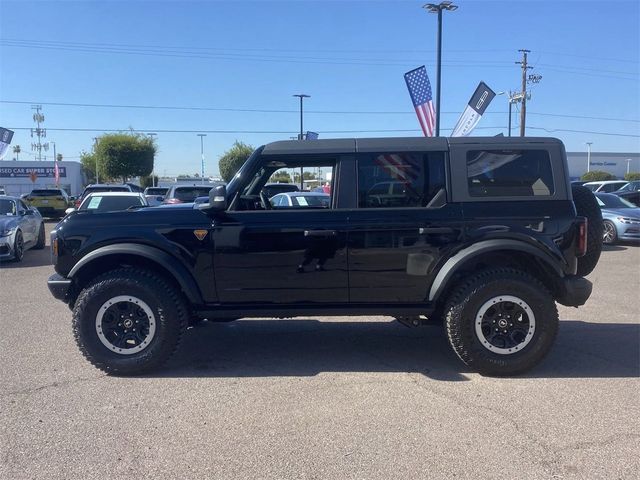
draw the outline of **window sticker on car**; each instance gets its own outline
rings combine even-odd
[[[308,203],[306,198],[304,197],[297,197],[298,204],[301,206],[308,206]]]
[[[97,197],[92,197],[87,208],[90,209],[98,209],[101,202],[103,197],[95,196]]]

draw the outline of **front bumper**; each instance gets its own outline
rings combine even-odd
[[[56,273],[53,273],[49,278],[47,282],[48,287],[52,295],[57,299],[68,303],[69,299],[69,295],[71,290],[72,281],[69,279],[67,279]]]
[[[13,259],[14,255],[15,233],[4,237],[0,237],[0,259]]]
[[[592,292],[592,283],[584,277],[572,276],[567,276],[562,279],[561,288],[561,295],[556,299],[561,305],[577,307],[585,304]]]

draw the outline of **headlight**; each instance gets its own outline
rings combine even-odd
[[[16,227],[12,227],[10,228],[4,228],[1,230],[0,231],[0,237],[4,237],[12,235],[16,230]]]
[[[623,223],[628,224],[640,224],[640,219],[627,217],[617,217],[617,220]]]

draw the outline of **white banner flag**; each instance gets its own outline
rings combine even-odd
[[[451,135],[453,137],[468,136],[479,122],[489,104],[496,95],[484,82],[480,82],[454,129]]]

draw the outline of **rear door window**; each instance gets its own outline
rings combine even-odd
[[[362,154],[358,156],[358,207],[363,208],[384,208],[425,207],[440,191],[444,191],[446,183],[445,175],[444,152],[409,152],[395,153],[384,153]]]
[[[544,150],[469,150],[466,156],[467,182],[470,197],[518,197],[549,196],[554,194],[554,186],[551,162],[548,152]]]

